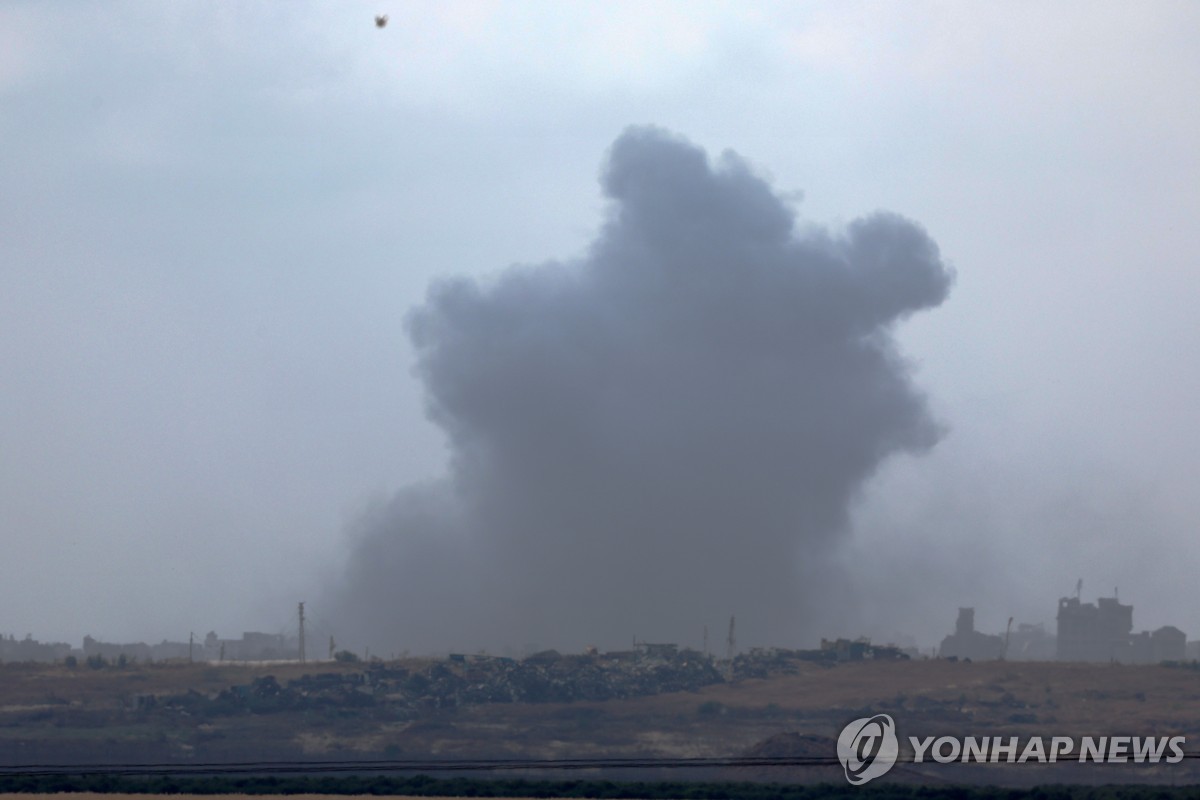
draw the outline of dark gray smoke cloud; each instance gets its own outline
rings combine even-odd
[[[832,555],[844,537],[855,492],[889,454],[932,447],[940,433],[893,342],[891,327],[911,313],[941,304],[953,280],[934,243],[919,226],[892,213],[875,213],[836,232],[796,226],[793,210],[733,152],[711,164],[702,149],[658,128],[632,128],[614,142],[601,178],[612,212],[595,242],[579,261],[511,267],[490,282],[454,278],[435,285],[409,321],[431,417],[447,434],[452,458],[446,480],[406,489],[361,520],[355,551],[334,602],[340,637],[386,651],[538,645],[565,647],[626,645],[632,637],[698,644],[705,623],[718,641],[730,614],[737,613],[743,643],[798,644],[839,601]]]

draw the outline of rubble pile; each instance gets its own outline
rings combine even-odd
[[[374,690],[366,685],[362,674],[327,673],[291,681],[285,686],[280,684],[274,676],[269,675],[257,678],[249,684],[233,686],[212,696],[190,690],[186,693],[161,698],[156,702],[153,697],[139,699],[138,709],[149,710],[157,706],[180,710],[196,716],[217,716],[248,712],[263,713],[302,709],[360,707],[373,706],[376,702]]]
[[[723,681],[712,661],[699,654],[686,651],[668,656],[627,658],[623,653],[611,656],[589,655],[560,655],[551,651],[519,662],[485,661],[471,664],[463,676],[465,685],[460,693],[463,702],[554,702],[599,701],[681,691],[694,691],[704,686]]]
[[[601,701],[681,691],[693,691],[724,680],[711,658],[690,650],[679,651],[565,655],[550,650],[521,660],[483,656],[454,656],[419,670],[377,663],[353,673],[334,672],[309,675],[281,684],[272,676],[261,677],[246,685],[233,686],[211,697],[193,691],[160,699],[158,705],[198,715],[220,715],[328,708],[379,707],[393,712],[418,711],[493,703],[567,703],[579,701]]]
[[[830,664],[837,660],[835,654],[821,650],[794,650],[779,648],[752,648],[749,652],[740,654],[734,657],[731,667],[733,679],[764,678],[774,675],[789,675],[798,673],[798,661],[813,661]]]

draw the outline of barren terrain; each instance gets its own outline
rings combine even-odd
[[[773,736],[796,732],[830,748],[846,721],[881,711],[894,716],[901,736],[948,735],[1082,736],[1086,735],[1187,736],[1189,753],[1200,746],[1200,672],[1186,667],[997,662],[956,662],[932,660],[827,664],[807,661],[787,661],[765,677],[714,683],[697,689],[598,701],[556,702],[466,702],[467,689],[456,689],[456,703],[432,694],[418,702],[404,699],[387,683],[366,673],[401,675],[436,686],[430,674],[469,688],[470,668],[418,660],[390,664],[142,665],[97,670],[40,665],[0,666],[0,757],[6,764],[165,763],[381,759],[404,760],[477,758],[675,758],[740,756]],[[1172,766],[1171,781],[1197,780],[1190,763]],[[694,777],[736,779],[739,775],[698,770]],[[1107,765],[1090,773],[1120,780]],[[1140,769],[1143,775],[1163,773],[1161,766]],[[338,695],[312,686],[342,687]],[[355,698],[353,705],[328,699]]]

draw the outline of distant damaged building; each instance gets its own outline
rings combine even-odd
[[[1151,633],[1151,662],[1156,663],[1167,661],[1183,661],[1187,659],[1186,648],[1186,636],[1184,632],[1173,626],[1163,626]]]
[[[1057,618],[1058,631],[1057,640],[1057,658],[1061,661],[1131,661],[1132,606],[1119,603],[1118,598],[1099,598],[1096,604],[1081,602],[1078,597],[1060,599]]]
[[[183,660],[188,658],[190,650],[189,642],[173,642],[165,640],[155,645],[149,645],[143,642],[125,643],[113,643],[100,641],[88,635],[83,638],[82,654],[88,658],[99,658],[114,662],[125,659],[144,663],[173,660]]]
[[[943,638],[939,651],[940,657],[979,660],[995,660],[1004,657],[1004,641],[1003,637],[984,634],[975,630],[974,623],[974,608],[959,608],[955,632]]]
[[[819,651],[787,651],[771,648],[772,654],[808,660],[825,660],[843,662],[851,661],[880,660],[892,661],[909,659],[910,655],[894,645],[874,645],[868,637],[861,637],[855,640],[840,638],[835,640],[821,639]],[[761,648],[754,648],[752,654],[756,651],[763,652]]]
[[[1011,630],[1005,652],[1005,659],[1016,661],[1037,661],[1054,660],[1056,656],[1056,638],[1046,630],[1043,624],[1019,623],[1016,628]]]
[[[1116,597],[1098,598],[1096,604],[1084,603],[1077,597],[1060,598],[1058,615],[1057,659],[1062,661],[1141,663],[1158,663],[1164,661],[1183,661],[1186,657],[1186,635],[1174,626],[1164,626],[1152,632],[1133,634],[1132,605],[1121,604]]]
[[[62,660],[72,653],[70,645],[63,643],[43,643],[33,639],[32,635],[28,635],[23,639],[19,640],[12,636],[0,635],[0,662],[53,662]]]
[[[257,632],[243,632],[241,639],[220,639],[215,632],[210,631],[205,638],[203,645],[204,658],[209,661],[266,661],[289,660],[298,658],[298,640],[281,634],[272,634]]]

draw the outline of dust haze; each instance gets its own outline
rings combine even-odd
[[[685,139],[659,128],[629,128],[611,145],[600,175],[609,209],[603,226],[582,257],[506,268],[487,280],[450,278],[437,282],[406,319],[430,416],[446,437],[451,455],[446,476],[403,488],[355,523],[353,556],[330,590],[329,605],[341,640],[386,652],[521,647],[623,647],[634,637],[699,645],[706,624],[717,642],[733,613],[744,643],[793,645],[809,641],[847,610],[839,549],[849,536],[848,516],[865,481],[894,453],[925,453],[943,434],[892,335],[898,322],[944,302],[954,278],[931,237],[917,223],[888,212],[871,213],[835,230],[799,220],[793,204],[745,160],[729,150],[714,159]]]

